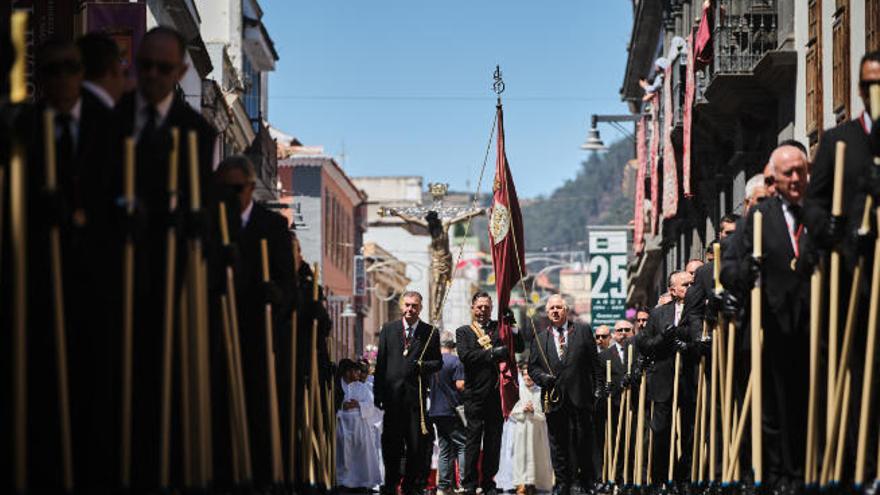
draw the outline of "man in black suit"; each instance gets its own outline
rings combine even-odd
[[[556,485],[553,492],[557,495],[570,495],[573,482],[578,481],[584,491],[591,490],[595,477],[595,462],[602,462],[593,458],[592,446],[594,441],[592,419],[596,403],[605,397],[604,375],[600,363],[591,329],[587,327],[578,327],[568,320],[568,308],[564,298],[556,293],[547,300],[546,309],[550,325],[545,331],[537,333],[532,341],[529,356],[529,374],[541,388],[544,402]]]
[[[649,424],[654,434],[653,453],[653,479],[657,482],[667,479],[671,425],[676,413],[672,408],[675,377],[675,358],[677,353],[681,353],[681,368],[678,376],[679,384],[678,406],[681,413],[681,430],[682,445],[691,445],[691,441],[696,387],[694,379],[693,365],[698,359],[699,334],[691,330],[685,318],[684,305],[685,294],[692,283],[692,276],[684,271],[675,271],[668,276],[668,287],[672,301],[656,308],[651,312],[646,328],[639,336],[638,342],[640,352],[650,358],[653,363],[647,373],[647,399],[654,402],[654,414]],[[681,457],[675,461],[674,479],[681,482],[688,476],[690,464],[690,449],[683,449]]]
[[[740,293],[746,293],[760,275],[762,290],[763,368],[763,410],[764,482],[781,490],[801,484],[804,455],[804,436],[807,404],[810,276],[813,268],[812,258],[802,222],[801,206],[807,185],[807,158],[801,150],[791,145],[782,145],[769,157],[777,194],[754,207],[733,239],[734,245],[724,257],[722,277],[725,287],[739,287]],[[760,261],[753,258],[753,221],[756,210],[763,214],[763,253]],[[745,253],[741,257],[731,253]]]
[[[494,477],[498,470],[503,422],[499,370],[499,363],[509,357],[510,350],[500,338],[497,321],[491,321],[492,299],[486,292],[477,292],[472,298],[471,310],[473,321],[470,325],[461,326],[456,331],[456,343],[459,357],[464,365],[465,381],[463,400],[467,422],[465,453],[465,466],[461,486],[469,494],[475,493],[480,476],[482,492],[487,495],[495,495]],[[514,326],[513,342],[516,352],[522,352],[524,348],[523,340]],[[481,445],[483,451],[481,471],[477,471]],[[511,314],[504,317],[512,318]]]
[[[134,371],[132,415],[132,485],[144,489],[156,487],[158,479],[160,409],[162,340],[157,332],[163,325],[165,280],[164,268],[166,261],[166,234],[169,226],[179,226],[179,219],[168,214],[169,200],[167,189],[170,151],[172,147],[171,129],[176,126],[180,133],[178,180],[178,208],[180,212],[190,212],[191,189],[188,132],[196,131],[198,159],[196,176],[204,215],[198,218],[188,218],[178,235],[175,301],[179,301],[180,289],[187,270],[187,237],[196,236],[205,239],[217,222],[215,189],[212,174],[212,165],[216,132],[204,118],[177,95],[176,86],[188,69],[185,62],[186,40],[176,31],[167,27],[155,27],[144,35],[135,58],[138,85],[136,91],[123,96],[113,111],[117,137],[112,144],[117,147],[112,167],[106,177],[106,188],[112,191],[114,198],[121,198],[123,189],[123,159],[122,138],[131,136],[136,140],[135,186],[137,221],[135,226],[115,226],[114,232],[133,231],[136,244],[134,270]],[[112,280],[118,300],[112,303],[112,307],[121,309],[122,275],[117,270]],[[210,304],[211,322],[219,322],[218,304]],[[172,458],[172,481],[180,476],[179,463]],[[204,244],[207,257],[218,243],[208,238]],[[110,266],[121,266],[121,249],[118,250]],[[220,349],[212,349],[212,360],[222,355]],[[222,279],[210,282],[215,288]],[[123,240],[116,238],[115,243],[120,247]],[[172,457],[179,454],[172,448]]]
[[[385,480],[382,490],[382,494],[393,495],[401,480],[400,465],[401,456],[405,448],[406,465],[402,483],[402,489],[405,495],[419,494],[424,490],[429,469],[430,458],[427,452],[432,447],[432,435],[421,430],[427,421],[425,400],[428,396],[427,386],[433,374],[442,368],[442,359],[439,342],[439,331],[419,319],[423,299],[420,293],[408,290],[402,295],[400,303],[402,318],[385,324],[380,331],[376,367],[374,377],[374,404],[384,411],[381,445],[385,471]]]
[[[69,401],[74,461],[74,475],[79,487],[99,491],[113,486],[105,464],[111,462],[114,445],[108,426],[113,420],[111,398],[111,356],[118,350],[111,345],[102,275],[106,272],[102,235],[106,228],[104,220],[110,196],[99,186],[109,164],[106,142],[110,127],[110,112],[81,87],[83,69],[81,53],[75,45],[66,41],[51,40],[40,47],[37,56],[37,75],[43,96],[22,120],[30,141],[27,148],[27,183],[29,254],[28,290],[29,294],[28,346],[31,393],[31,461],[32,489],[47,491],[60,483],[58,385],[55,355],[57,345],[52,328],[55,313],[52,299],[49,240],[50,225],[56,225],[60,233]],[[44,113],[53,111],[56,193],[48,196],[46,188]]]
[[[607,363],[611,362],[611,379],[609,392],[611,397],[612,410],[611,419],[611,431],[612,451],[613,452],[618,426],[619,412],[624,390],[622,386],[624,377],[627,373],[628,359],[628,350],[633,333],[633,324],[627,320],[617,320],[614,325],[613,334],[613,341],[610,346],[599,353],[602,369],[606,370]],[[617,475],[622,476],[623,468],[622,453],[619,458]],[[623,453],[624,437],[624,430],[621,430],[621,451]]]
[[[237,195],[238,202],[232,210],[239,213],[232,223],[239,254],[236,269],[236,288],[243,370],[245,381],[246,399],[252,447],[251,452],[255,486],[268,487],[271,483],[271,470],[269,417],[266,361],[270,353],[285,357],[276,359],[276,389],[280,398],[288,396],[290,369],[283,367],[281,363],[290,363],[287,357],[290,346],[290,319],[296,285],[291,239],[286,218],[255,202],[253,196],[256,183],[256,173],[252,162],[244,155],[235,155],[225,159],[218,167],[216,175],[223,187]],[[272,305],[274,349],[267,349],[264,332],[265,324],[265,305],[268,301]],[[264,283],[262,276],[261,240],[267,240],[270,283]],[[223,420],[219,427],[228,432],[227,422]],[[226,376],[224,371],[218,378]]]
[[[839,298],[843,309],[849,298],[850,286],[849,281],[859,256],[865,256],[863,279],[868,279],[873,260],[874,240],[878,230],[872,219],[872,230],[866,235],[859,235],[858,231],[864,210],[866,195],[872,195],[876,206],[880,197],[880,167],[873,166],[873,156],[880,156],[880,123],[872,121],[869,89],[871,85],[880,84],[880,51],[865,53],[860,64],[859,91],[865,110],[855,118],[823,132],[812,168],[804,206],[804,224],[818,248],[827,252],[838,246],[843,257],[841,281]],[[850,425],[858,424],[861,405],[861,394],[866,342],[867,309],[869,305],[870,283],[862,283],[859,297],[859,308],[850,360],[853,392],[850,407]],[[843,194],[843,216],[836,218],[831,215],[835,153],[837,141],[846,142]],[[845,457],[854,458],[857,427],[849,427]],[[867,452],[866,473],[876,472],[876,450],[869,448]],[[880,407],[880,393],[874,392],[871,404],[871,413],[876,415]],[[868,438],[877,438],[877,421],[869,421]],[[844,463],[843,480],[851,479],[853,463]],[[880,368],[875,360],[873,384],[880,382]],[[840,329],[844,328],[846,310],[840,310]]]

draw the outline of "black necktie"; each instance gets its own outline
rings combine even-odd
[[[789,204],[789,211],[794,219],[793,226],[793,232],[796,234],[801,224],[802,208],[800,205],[794,204]]]
[[[151,105],[147,105],[142,111],[147,114],[147,119],[141,131],[138,141],[140,143],[142,142],[147,144],[152,142],[156,131],[156,125],[157,113],[155,108]]]
[[[74,152],[74,145],[71,127],[72,117],[67,114],[57,114],[55,117],[55,126],[59,132],[56,147],[56,159],[60,170],[65,170],[65,166],[72,160]]]

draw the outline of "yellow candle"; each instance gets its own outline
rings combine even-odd
[[[763,216],[760,211],[756,211],[753,218],[753,255],[758,258],[762,256],[763,251],[762,247],[762,232]]]
[[[837,141],[836,148],[834,175],[833,187],[832,212],[833,217],[842,215],[842,205],[843,183],[845,160],[846,143],[843,141]]]
[[[188,134],[189,173],[190,183],[190,192],[191,210],[196,211],[200,210],[200,183],[198,159],[198,140],[196,131],[190,130]]]
[[[15,58],[10,73],[10,99],[11,103],[22,103],[27,97],[26,74],[26,55],[27,51],[26,42],[26,35],[28,19],[28,13],[21,11],[14,11],[11,16],[11,40],[15,53]]]

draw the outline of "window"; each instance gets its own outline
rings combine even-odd
[[[242,82],[244,86],[244,91],[242,97],[244,107],[248,116],[252,123],[255,132],[259,131],[258,130],[260,118],[261,82],[261,74],[251,64],[247,56],[243,56],[242,65]]]
[[[866,47],[866,51],[875,51],[880,50],[880,0],[865,0],[865,13]]]
[[[808,19],[808,38],[805,65],[806,69],[806,132],[809,137],[810,144],[813,145],[818,142],[823,126],[823,101],[821,41],[821,0],[811,0],[809,4]]]
[[[833,50],[832,63],[833,83],[832,87],[833,101],[833,107],[837,122],[839,123],[849,119],[850,113],[850,63],[849,56],[850,52],[849,43],[850,34],[849,17],[849,0],[836,0],[837,9],[833,19]]]

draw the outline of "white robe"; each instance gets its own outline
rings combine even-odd
[[[375,429],[376,423],[381,423],[382,411],[374,407],[372,391],[368,385],[357,380],[348,384],[343,383],[344,401],[357,400],[360,408],[337,411],[337,450],[337,485],[353,488],[362,487],[371,488],[381,484],[383,477],[378,439]]]
[[[520,398],[512,410],[508,422],[513,454],[511,470],[511,481],[514,486],[521,485],[534,485],[539,490],[550,490],[553,485],[553,476],[546,420],[541,399],[540,386],[525,387],[523,383],[519,390]],[[528,413],[523,410],[528,401],[532,403],[535,412]]]

